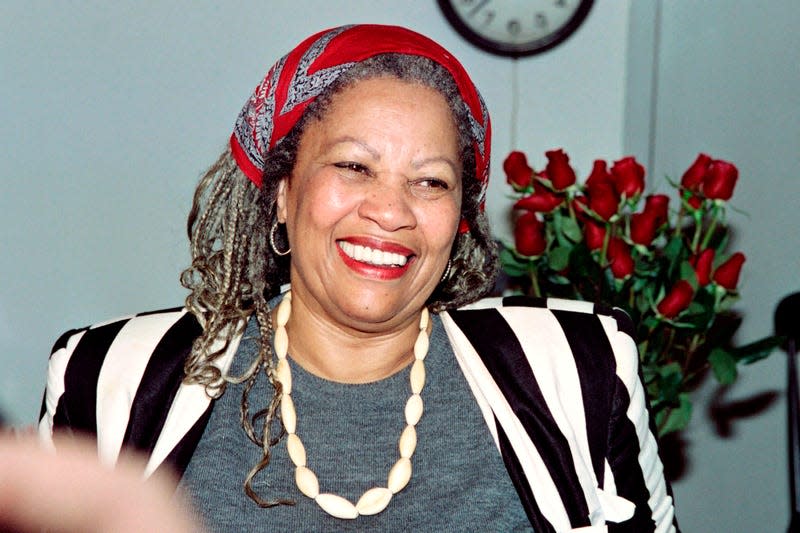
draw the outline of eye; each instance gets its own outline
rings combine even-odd
[[[436,178],[423,178],[415,182],[416,185],[433,190],[438,190],[445,191],[450,189],[449,185],[446,181]]]
[[[340,162],[334,163],[334,167],[352,172],[363,174],[370,174],[369,168],[364,165],[360,163],[347,161]]]

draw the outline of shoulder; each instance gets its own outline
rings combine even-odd
[[[51,354],[66,351],[72,352],[80,346],[80,350],[106,351],[112,343],[121,342],[132,339],[137,339],[141,342],[147,339],[160,338],[171,332],[191,343],[200,332],[200,326],[195,317],[184,308],[177,307],[173,308],[145,312],[122,316],[100,322],[87,326],[66,331],[54,343]]]
[[[150,376],[167,376],[178,375],[182,372],[183,364],[195,338],[203,331],[195,317],[184,308],[173,308],[120,317],[65,332],[54,344],[48,363],[46,390],[41,414],[40,429],[46,438],[54,426],[67,426],[95,434],[97,422],[95,417],[106,392],[121,391],[129,397],[133,397],[141,381]]]
[[[576,326],[584,325],[599,321],[604,325],[606,330],[614,330],[633,339],[635,330],[633,323],[627,313],[621,309],[594,302],[553,298],[539,298],[516,295],[512,296],[485,298],[453,311],[449,311],[449,315],[468,319],[472,315],[475,320],[494,314],[500,317],[520,316],[535,323],[554,318],[561,323],[568,322]]]
[[[494,365],[499,360],[513,359],[515,369],[523,362],[538,369],[547,368],[557,375],[566,368],[571,373],[573,365],[583,377],[582,381],[603,376],[602,381],[607,384],[613,382],[615,374],[621,374],[631,379],[638,374],[638,352],[634,338],[632,321],[623,310],[589,302],[549,298],[533,298],[513,296],[484,299],[457,310],[444,313],[443,321],[452,345],[462,352],[474,353],[487,364]]]

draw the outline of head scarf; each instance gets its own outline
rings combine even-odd
[[[480,183],[478,203],[483,210],[489,170],[491,126],[485,103],[461,64],[446,50],[431,39],[402,27],[378,25],[352,25],[325,30],[309,37],[277,62],[269,71],[247,102],[239,115],[230,142],[233,156],[242,172],[259,187],[262,183],[265,155],[286,135],[302,116],[307,106],[344,72],[356,63],[380,54],[395,53],[427,57],[442,66],[452,75],[468,112],[475,156],[475,177]],[[462,222],[461,232],[468,229]]]

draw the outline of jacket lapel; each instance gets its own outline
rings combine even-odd
[[[202,431],[196,426],[198,421],[208,413],[210,404],[213,398],[209,396],[204,385],[195,383],[189,384],[181,382],[175,395],[148,461],[145,472],[146,476],[152,475],[167,458],[177,456],[187,456],[178,447],[187,447],[193,450],[202,435]],[[226,374],[240,343],[245,325],[243,321],[236,325],[237,332],[232,338],[223,355],[215,361],[215,365],[219,368],[223,375]],[[211,347],[212,351],[221,345],[221,341],[216,341],[215,345]]]

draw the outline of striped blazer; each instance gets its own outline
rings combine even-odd
[[[459,310],[441,313],[442,320],[455,355],[536,533],[570,531],[599,532],[677,532],[672,498],[664,476],[638,370],[638,357],[629,319],[621,312],[575,301],[512,297],[485,299]],[[214,404],[201,386],[182,384],[183,363],[201,329],[194,317],[183,308],[131,316],[65,333],[55,344],[49,363],[46,389],[39,426],[40,438],[49,443],[61,428],[95,435],[100,459],[112,465],[123,448],[135,448],[148,455],[147,475],[163,467],[183,473],[202,434]],[[217,363],[224,373],[238,348],[237,337]]]

